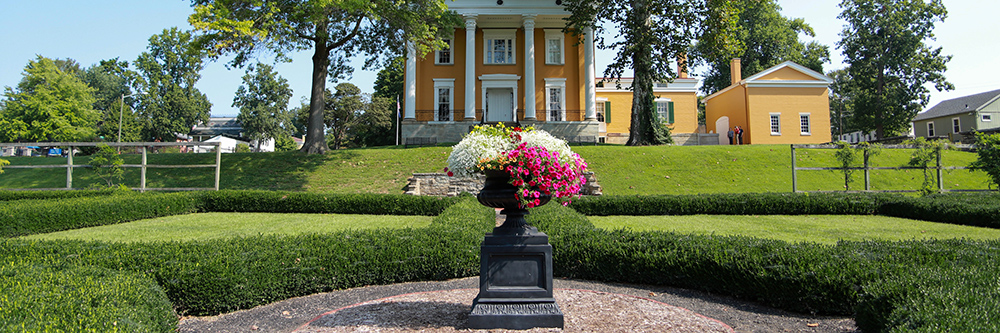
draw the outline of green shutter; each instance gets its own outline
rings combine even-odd
[[[604,116],[606,124],[611,122],[611,102],[609,101],[605,101],[604,110]]]
[[[668,122],[672,124],[674,123],[674,102],[670,101],[669,103],[668,101],[668,111],[669,117],[668,115],[669,120]]]

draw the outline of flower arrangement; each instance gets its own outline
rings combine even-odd
[[[517,197],[523,207],[530,208],[538,206],[542,195],[550,195],[555,198],[579,196],[579,192],[585,183],[583,174],[588,164],[578,155],[573,153],[565,141],[554,137],[547,132],[529,127],[508,127],[501,123],[494,126],[477,126],[458,143],[454,147],[448,160],[449,166],[446,170],[449,176],[471,176],[475,174],[484,174],[488,171],[500,171],[510,175],[510,184],[517,188]]]

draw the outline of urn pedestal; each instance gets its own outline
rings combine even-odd
[[[468,323],[471,329],[527,329],[537,327],[564,327],[564,316],[553,298],[552,257],[552,248],[548,241],[548,236],[526,223],[524,216],[529,212],[520,207],[515,194],[517,189],[508,183],[509,177],[504,173],[488,173],[484,187],[477,197],[481,203],[489,207],[502,208],[501,214],[507,215],[504,223],[485,235],[481,248],[480,291],[473,304]],[[539,201],[548,202],[552,197],[544,196]]]

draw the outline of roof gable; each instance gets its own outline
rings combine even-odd
[[[767,69],[745,79],[748,83],[758,81],[791,81],[798,82],[819,81],[828,84],[833,83],[832,79],[822,74],[816,72],[806,67],[790,61],[787,61]]]
[[[954,115],[964,113],[978,111],[1000,98],[1000,90],[994,90],[977,94],[946,100],[941,102],[929,109],[918,114],[912,121],[924,120]]]

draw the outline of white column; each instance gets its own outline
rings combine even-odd
[[[405,73],[405,115],[404,119],[411,120],[415,120],[415,106],[416,84],[415,70],[416,66],[416,52],[414,44],[411,42],[407,42],[406,46],[407,50],[407,55]]]
[[[525,88],[524,107],[525,111],[524,116],[525,120],[536,120],[536,101],[535,68],[535,52],[534,31],[536,14],[522,14],[525,38]]]
[[[595,71],[594,42],[593,29],[589,27],[584,29],[584,58],[585,76],[584,80],[585,104],[585,120],[590,121],[596,121],[596,92]]]
[[[475,89],[475,71],[476,65],[475,58],[475,44],[476,24],[477,14],[465,14],[466,38],[466,49],[465,80],[465,121],[475,121],[475,98],[476,94]]]

